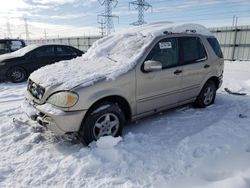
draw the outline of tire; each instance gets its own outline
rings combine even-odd
[[[123,127],[125,123],[125,116],[118,104],[110,103],[101,103],[93,108],[87,115],[86,119],[82,123],[79,133],[79,138],[81,142],[85,145],[87,145],[93,141],[98,140],[100,137],[105,136],[115,136],[113,137],[121,136],[122,134]]]
[[[201,91],[196,100],[194,103],[194,107],[203,108],[204,108],[214,103],[216,95],[216,89],[217,91],[215,83],[212,81],[208,81],[204,86]]]
[[[25,81],[27,78],[27,74],[25,70],[23,68],[19,67],[15,67],[11,68],[8,72],[8,77],[11,82],[15,83],[19,83]]]

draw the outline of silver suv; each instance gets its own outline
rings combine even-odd
[[[131,29],[108,36],[96,42],[86,54],[73,60],[62,62],[42,68],[32,74],[29,78],[24,109],[30,117],[41,125],[60,135],[71,133],[77,133],[81,141],[87,144],[103,136],[109,135],[118,136],[122,134],[123,127],[126,122],[135,120],[160,111],[193,102],[196,107],[205,107],[214,103],[217,89],[221,86],[224,66],[223,56],[217,39],[203,26],[190,24],[178,26],[166,26],[162,24],[152,24],[146,26]]]

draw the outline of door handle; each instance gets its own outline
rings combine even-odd
[[[205,69],[210,67],[211,66],[207,64],[205,65],[204,66]]]
[[[178,74],[182,73],[182,70],[177,70],[173,73],[176,75],[180,75]]]

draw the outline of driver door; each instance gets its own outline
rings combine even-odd
[[[181,89],[182,79],[182,68],[180,64],[179,51],[178,38],[166,38],[161,40],[156,44],[148,55],[145,61],[151,60],[160,62],[162,65],[162,70],[147,72],[143,71],[144,64],[142,65],[142,69],[138,69],[136,74],[137,78],[136,98],[137,104],[137,113],[138,115],[146,113],[154,112],[162,108],[166,108],[174,106],[178,103]]]
[[[50,45],[46,46],[42,46],[36,49],[28,54],[28,60],[30,65],[28,65],[32,68],[32,72],[33,71],[42,67],[56,62],[56,58],[54,50],[54,46],[53,45]]]

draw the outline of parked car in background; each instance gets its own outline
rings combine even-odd
[[[205,27],[194,24],[188,24],[172,27],[160,23],[158,24],[151,24],[110,35],[96,42],[81,58],[45,67],[31,74],[28,83],[26,95],[26,104],[30,117],[49,129],[60,135],[67,133],[77,133],[80,139],[87,144],[104,136],[120,136],[125,122],[138,119],[154,113],[188,103],[194,103],[198,107],[205,107],[214,103],[217,89],[221,86],[224,66],[224,61],[220,46],[216,38]]]
[[[0,55],[3,54],[10,53],[20,49],[26,46],[24,41],[19,39],[0,39]]]
[[[34,71],[46,65],[52,64],[59,61],[72,59],[82,55],[83,52],[71,46],[63,45],[56,45],[53,44],[49,45],[30,45],[14,52],[6,54],[0,56],[0,80],[7,80],[11,81],[15,83],[21,82],[27,79],[30,74]]]

